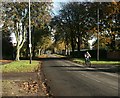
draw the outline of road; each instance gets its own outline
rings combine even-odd
[[[45,59],[43,62],[43,71],[45,75],[46,79],[47,77],[47,82],[50,87],[50,89],[53,95],[56,96],[118,96],[118,77],[117,73],[104,72],[99,70],[96,70],[96,68],[89,68],[85,67],[82,65],[77,64],[64,59],[56,59],[53,55],[51,59]]]

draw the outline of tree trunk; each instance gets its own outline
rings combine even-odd
[[[78,40],[77,44],[78,48],[77,46],[78,50],[79,51],[80,51],[81,41],[80,43],[81,39],[81,37],[80,39],[81,35],[80,29],[79,22],[77,22],[76,26],[77,24],[77,36]],[[79,14],[77,12],[78,16],[77,14],[79,20]]]
[[[65,55],[67,55],[67,45],[65,43]]]
[[[78,36],[78,42],[77,43],[78,47],[78,51],[80,51],[80,36]]]
[[[35,55],[35,48],[36,44],[35,39],[35,26],[33,26],[32,31],[32,37],[33,35],[32,39],[33,41],[32,40],[33,44],[32,42],[33,48],[32,47],[33,57],[34,59]]]
[[[25,32],[24,28],[25,30],[24,25],[22,25],[22,34],[23,38],[21,42],[20,41],[20,31],[17,31],[17,39],[16,37],[17,41],[17,47],[16,56],[16,60],[19,61],[20,59],[19,60],[20,54],[20,50],[22,47],[25,41],[26,37],[26,30]],[[19,28],[20,28],[20,27],[19,26]]]
[[[16,56],[16,60],[19,61],[20,59],[19,60],[20,54],[20,48],[17,48]]]
[[[27,59],[28,57],[29,51],[29,47],[27,42],[27,47],[25,53],[26,51],[25,56]]]
[[[29,57],[28,53],[29,55],[29,28],[25,29],[27,30],[26,37],[27,35],[26,44],[26,52],[25,57],[28,58]]]
[[[40,56],[42,53],[42,48],[40,51]]]
[[[74,38],[71,38],[71,43],[72,49],[72,53],[74,53],[75,47],[74,42]]]
[[[80,34],[80,46],[78,47],[81,47],[82,43],[82,34]]]
[[[114,51],[115,49],[115,36],[116,35],[112,34],[112,38],[111,47]]]
[[[38,51],[38,55],[40,56],[40,48]]]
[[[71,32],[70,32],[71,44],[72,50],[72,54],[74,54],[75,47],[75,43],[74,42],[75,36],[73,32],[74,32],[73,29],[73,28],[70,23],[70,28]]]
[[[68,55],[68,42],[69,44],[68,39],[66,34],[65,41],[65,55]]]
[[[35,46],[33,46],[33,59],[35,56]]]
[[[77,47],[78,51],[80,51],[80,49],[82,42],[82,34],[79,34],[78,38]]]

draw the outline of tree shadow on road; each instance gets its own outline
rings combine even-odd
[[[105,67],[107,66],[101,66],[103,67],[99,66],[88,67],[82,66],[50,66],[53,67],[60,67],[58,68],[62,67],[60,68],[66,68],[62,70],[67,71],[85,71],[94,72],[92,71],[97,72],[104,72],[115,73],[119,73],[120,71],[120,66],[111,66],[107,67],[109,66]]]
[[[94,71],[99,72],[103,72],[116,73],[120,73],[120,65],[92,65],[92,67],[87,67],[83,65],[84,66],[80,65],[82,66],[78,66],[74,65],[76,66],[72,65],[68,66],[64,66],[60,65],[62,66],[52,66],[50,67],[64,68],[66,68],[63,70],[70,71],[87,71],[92,72],[92,71],[96,72]],[[34,58],[34,60],[46,61],[50,61],[63,60],[68,60],[71,58],[65,57],[48,57],[46,58]]]
[[[52,60],[50,61],[59,60],[68,60],[70,58],[66,57],[49,57],[45,58],[34,58],[34,60],[40,60],[45,61],[49,61]]]

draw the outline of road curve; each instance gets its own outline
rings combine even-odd
[[[97,68],[88,68],[78,64],[71,62],[67,60],[62,59],[58,59],[52,58],[54,59],[49,59],[43,60],[43,71],[45,75],[46,79],[47,77],[47,82],[50,87],[50,89],[51,91],[54,96],[118,96],[118,74],[114,73],[105,72],[98,70],[95,69]]]

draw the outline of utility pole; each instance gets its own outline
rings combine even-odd
[[[30,10],[30,0],[29,1],[29,47],[30,59],[30,65],[32,62],[32,58],[31,49],[32,45],[31,42],[31,23]]]
[[[98,5],[97,14],[97,18],[98,26],[97,39],[97,61],[99,61],[99,7]]]

